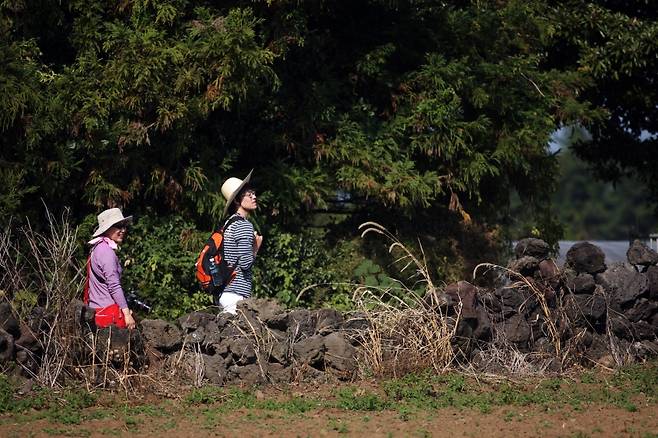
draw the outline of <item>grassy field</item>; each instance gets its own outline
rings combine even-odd
[[[472,436],[557,436],[572,437],[609,436],[658,437],[658,361],[615,371],[584,371],[573,375],[515,380],[452,373],[444,375],[416,374],[397,379],[330,385],[287,385],[283,387],[237,388],[206,387],[179,389],[174,397],[157,396],[146,390],[130,395],[101,391],[93,393],[73,388],[58,390],[36,388],[23,396],[17,395],[14,383],[4,376],[0,377],[0,436],[9,438],[60,436],[78,437],[105,436],[178,436],[185,437],[218,436]]]

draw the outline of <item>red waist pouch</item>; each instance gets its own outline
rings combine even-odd
[[[96,309],[95,318],[95,323],[98,328],[102,328],[107,327],[111,325],[115,325],[119,328],[127,328],[123,312],[121,310],[117,304],[115,304],[102,308]]]

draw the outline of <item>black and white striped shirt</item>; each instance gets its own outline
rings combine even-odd
[[[239,217],[224,231],[224,255],[229,266],[235,266],[237,276],[226,287],[224,292],[229,292],[237,294],[247,298],[251,295],[253,273],[252,268],[255,258],[253,251],[254,241],[254,228],[251,222],[235,213],[229,220],[235,216]]]

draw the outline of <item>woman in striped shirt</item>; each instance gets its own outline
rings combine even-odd
[[[223,216],[228,213],[232,213],[225,223],[231,222],[224,232],[224,256],[229,266],[235,267],[236,277],[228,284],[219,298],[219,304],[225,312],[235,314],[237,304],[241,299],[249,298],[251,294],[253,273],[252,268],[257,253],[262,243],[263,237],[254,231],[253,224],[247,219],[251,213],[257,209],[257,199],[255,191],[248,185],[253,169],[243,181],[233,177],[224,182],[220,191],[227,201]]]

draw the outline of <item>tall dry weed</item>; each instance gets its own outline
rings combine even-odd
[[[410,274],[407,280],[413,284],[410,288],[405,282],[395,281],[396,286],[381,288],[361,286],[354,291],[353,298],[359,311],[363,314],[368,324],[359,334],[362,351],[360,365],[361,373],[379,375],[398,375],[430,367],[439,372],[445,371],[453,361],[454,356],[451,340],[454,335],[459,319],[459,314],[449,317],[442,311],[445,300],[440,290],[433,284],[421,244],[420,248],[421,256],[417,257],[413,252],[383,226],[375,222],[366,222],[359,227],[362,237],[372,233],[384,236],[390,243],[388,250],[397,257],[394,262],[402,265],[401,272]]]
[[[38,348],[23,349],[37,367],[28,367],[20,363],[23,368],[23,373],[35,379],[39,384],[49,387],[61,386],[69,380],[82,381],[89,390],[99,387],[118,386],[127,388],[131,386],[130,380],[135,373],[131,366],[130,351],[120,353],[100,345],[97,333],[81,326],[80,306],[73,304],[81,299],[85,275],[84,269],[76,263],[77,239],[78,229],[72,225],[67,211],[57,218],[46,208],[46,226],[43,231],[36,231],[29,222],[19,227],[9,223],[0,232],[0,299],[9,304],[20,323],[21,337],[27,332],[38,343]],[[124,358],[117,359],[115,354],[124,354]],[[103,339],[109,343],[111,336]]]
[[[0,234],[0,271],[4,272],[0,280],[0,288],[3,292],[3,299],[7,301],[21,318],[21,330],[28,330],[40,342],[39,367],[35,376],[40,383],[47,386],[55,386],[60,380],[73,350],[73,342],[70,325],[74,321],[69,304],[79,295],[84,277],[74,258],[76,247],[77,229],[71,225],[66,211],[58,219],[46,208],[47,228],[42,232],[34,230],[29,222],[20,228],[13,228],[10,222]],[[33,309],[25,307],[25,302],[20,303],[16,298],[21,294],[34,296],[33,307],[39,306],[41,310],[39,315],[30,314]]]
[[[477,360],[479,369],[486,370],[490,373],[520,376],[537,375],[543,374],[549,366],[555,367],[555,361],[560,364],[560,369],[568,361],[572,353],[569,347],[565,348],[562,341],[560,331],[557,325],[558,320],[565,319],[563,310],[558,305],[550,306],[544,292],[537,284],[520,273],[506,267],[491,263],[481,263],[474,268],[473,273],[474,280],[484,270],[489,276],[492,271],[496,272],[498,280],[505,282],[504,288],[528,291],[530,297],[536,300],[543,317],[543,335],[547,338],[550,344],[550,348],[544,348],[543,351],[523,352],[512,342],[508,340],[504,331],[500,325],[493,324],[492,329],[492,339],[479,350]],[[484,307],[491,320],[504,320],[504,315],[498,315],[490,309]],[[519,306],[518,312],[523,312],[529,298]]]

